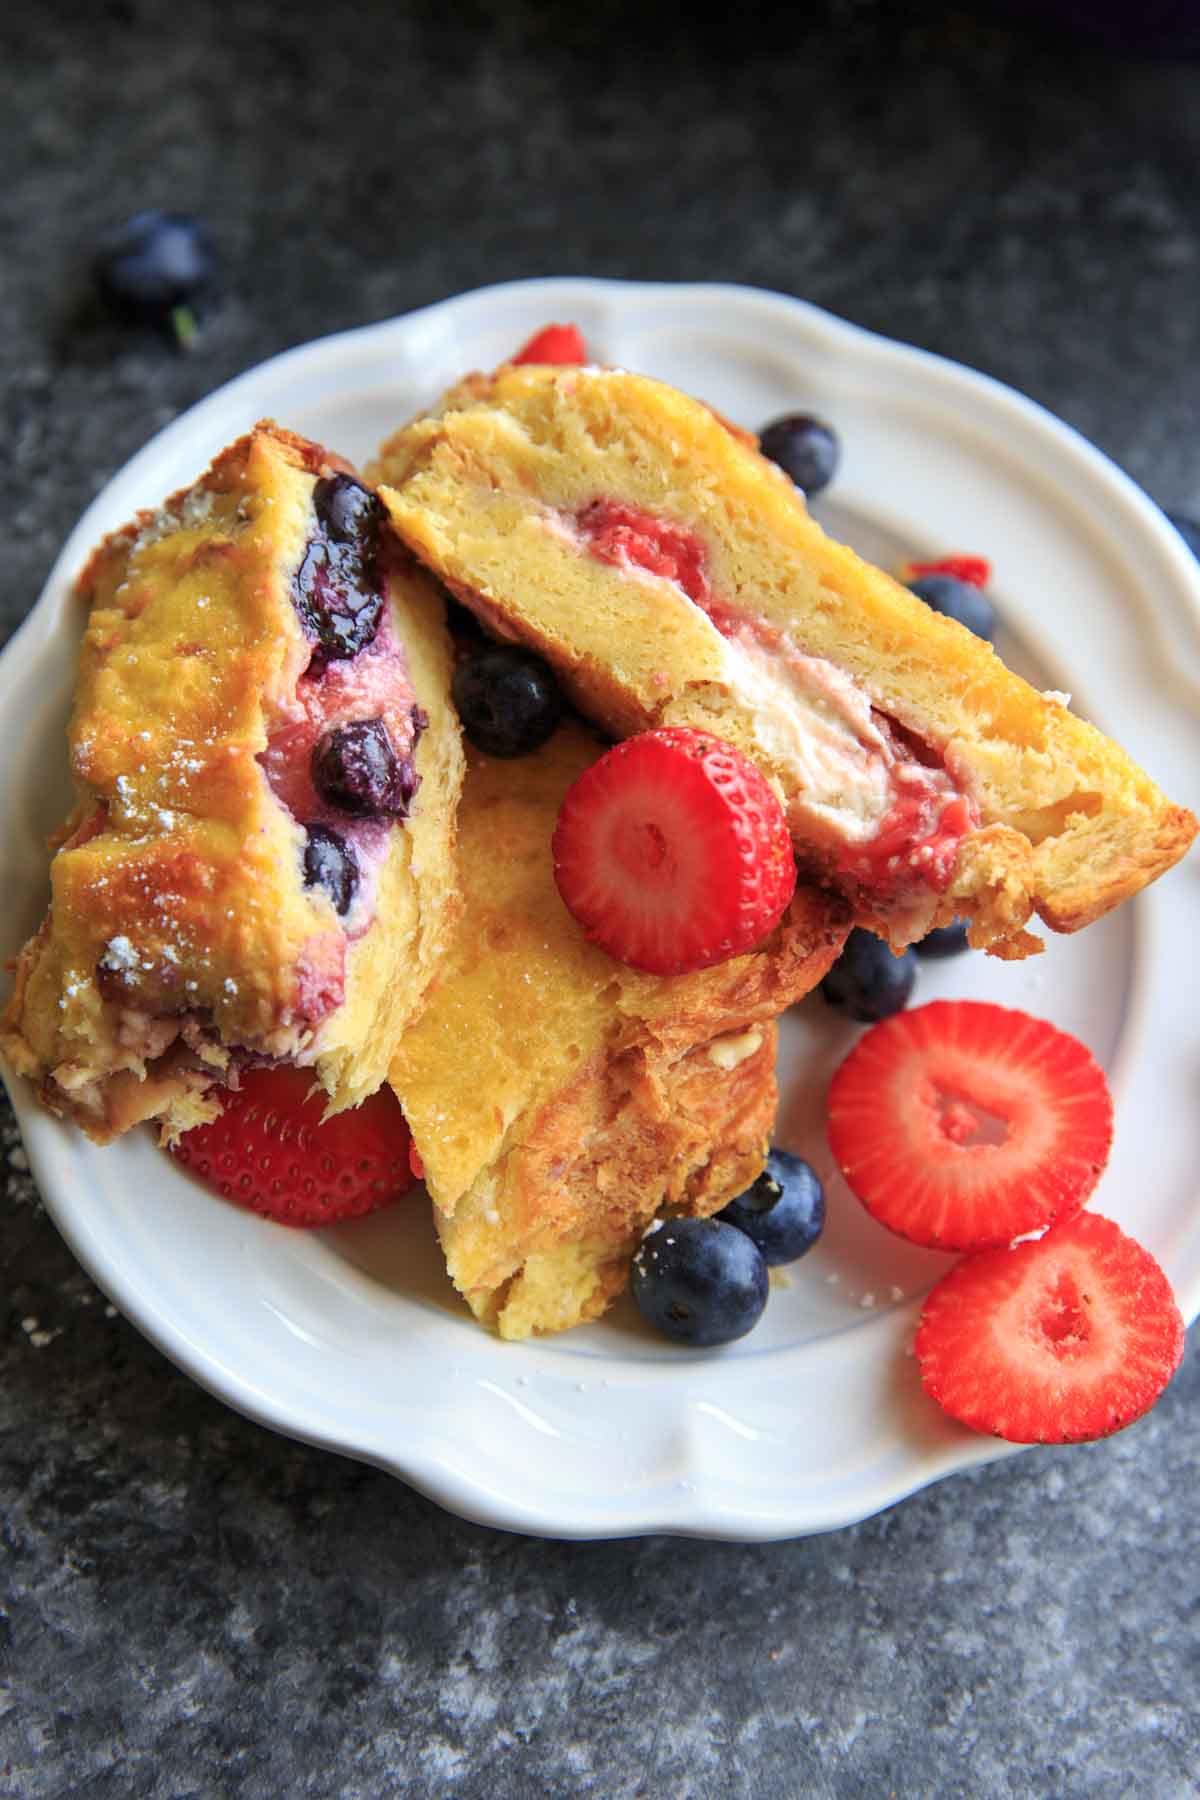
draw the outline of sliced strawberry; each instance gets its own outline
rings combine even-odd
[[[1067,1443],[1103,1437],[1127,1425],[1150,1409],[1179,1365],[1184,1349],[1184,1325],[1167,1278],[1152,1256],[1108,1219],[1082,1212],[1033,1243],[965,1258],[935,1286],[925,1301],[915,1347],[925,1390],[952,1416],[972,1428],[1018,1443]]]
[[[835,1073],[829,1093],[829,1141],[851,1190],[881,1224],[917,1243],[941,1249],[978,1250],[1003,1245],[1077,1212],[1096,1186],[1112,1145],[1112,1103],[1103,1072],[1084,1045],[1044,1021],[996,1005],[970,1001],[937,1001],[892,1017],[868,1030]]]
[[[985,557],[966,554],[951,554],[933,561],[911,562],[904,565],[900,579],[907,583],[929,574],[945,574],[981,589],[986,588],[991,578],[991,565]]]
[[[392,1203],[413,1185],[409,1132],[394,1093],[384,1088],[358,1107],[323,1122],[324,1097],[314,1093],[312,1072],[287,1066],[245,1071],[238,1089],[227,1094],[220,1118],[187,1132],[172,1148],[178,1161],[225,1198],[284,1225],[317,1228],[360,1216]]]
[[[588,360],[585,341],[578,327],[573,324],[549,324],[534,334],[509,361],[514,364],[527,364],[582,365]]]
[[[555,875],[561,896],[589,939],[620,961],[653,973],[672,974],[703,968],[745,952],[763,940],[780,919],[795,889],[795,866],[786,822],[779,802],[759,771],[735,748],[714,736],[681,727],[643,733],[616,746],[578,777],[564,797],[553,841]]]

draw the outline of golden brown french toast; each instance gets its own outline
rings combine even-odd
[[[450,654],[440,590],[391,536],[376,498],[322,447],[265,424],[228,448],[193,486],[103,541],[80,576],[77,590],[89,610],[68,740],[78,801],[57,842],[47,919],[21,955],[0,1041],[16,1069],[36,1083],[42,1100],[102,1142],[146,1118],[159,1120],[167,1139],[217,1114],[220,1089],[247,1059],[280,1059],[312,1068],[334,1111],[354,1104],[384,1081],[392,1042],[423,999],[454,909],[453,828],[462,761],[457,719],[449,700]]]
[[[755,1180],[763,1164],[775,1107],[775,1017],[819,982],[839,951],[849,922],[843,902],[802,888],[778,929],[757,950],[695,974],[666,978],[629,969],[589,943],[558,897],[549,845],[565,789],[603,750],[587,729],[571,721],[533,755],[502,762],[470,752],[458,821],[463,910],[423,1012],[398,1039],[390,1073],[421,1157],[450,1274],[477,1314],[508,1337],[558,1330],[598,1315],[625,1283],[633,1250],[649,1221],[662,1212],[710,1214]]]
[[[1008,670],[989,646],[823,533],[790,480],[707,407],[660,382],[614,369],[509,365],[465,381],[384,445],[373,471],[397,529],[413,550],[496,634],[529,643],[550,659],[579,706],[615,737],[663,725],[695,726],[731,741],[761,767],[785,805],[801,868],[845,893],[858,919],[901,947],[957,915],[971,920],[971,942],[1011,959],[1041,947],[1026,927],[1034,913],[1055,931],[1074,931],[1136,892],[1182,856],[1197,830],[1192,815],[1169,801],[1116,743]]]

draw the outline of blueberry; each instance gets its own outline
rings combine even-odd
[[[762,1314],[768,1295],[767,1265],[757,1247],[746,1234],[719,1220],[682,1219],[666,1221],[644,1239],[632,1263],[632,1296],[646,1320],[675,1341],[697,1347],[709,1347],[733,1341],[749,1332]]]
[[[910,583],[911,591],[924,601],[934,610],[964,626],[976,635],[990,642],[994,635],[996,623],[995,609],[979,588],[954,576],[932,572]]]
[[[825,1199],[822,1184],[810,1164],[785,1150],[773,1149],[768,1156],[766,1168],[750,1188],[727,1205],[716,1217],[745,1233],[757,1246],[768,1266],[791,1263],[806,1254],[816,1244],[825,1223]]]
[[[819,418],[808,414],[797,413],[783,416],[769,423],[762,431],[759,442],[761,453],[781,468],[807,497],[813,496],[828,486],[836,471],[840,458],[840,444],[832,428]]]
[[[200,222],[186,214],[150,210],[137,213],[110,232],[100,245],[94,264],[96,281],[104,301],[120,314],[152,323],[173,323],[181,342],[187,342],[195,327],[186,310],[212,278],[216,261],[211,235]]]
[[[309,541],[293,582],[293,601],[307,636],[315,643],[310,672],[317,675],[329,661],[352,659],[376,638],[385,602],[379,555],[384,510],[377,497],[350,475],[337,474],[320,478],[313,487],[313,505],[320,531]]]
[[[533,653],[517,647],[491,646],[459,663],[453,678],[452,696],[468,738],[478,749],[496,758],[512,758],[528,754],[546,742],[556,729],[562,713],[562,700],[553,675],[543,660]]]
[[[383,718],[373,718],[332,728],[320,738],[312,754],[312,776],[317,792],[326,803],[351,816],[362,818],[404,817],[420,783],[410,756],[398,756]]]
[[[320,538],[310,540],[293,584],[293,600],[307,635],[316,643],[309,671],[317,673],[330,661],[351,659],[375,639],[384,607],[382,585],[375,570],[359,558]]]
[[[969,949],[967,937],[967,922],[956,918],[951,924],[931,930],[914,948],[918,957],[939,959],[957,955]]]
[[[1169,513],[1166,516],[1195,556],[1200,559],[1200,521],[1181,515]]]
[[[307,827],[307,840],[304,855],[304,883],[305,887],[318,886],[324,890],[341,916],[348,912],[358,883],[358,864],[352,848],[341,835],[321,824],[314,823]]]
[[[318,519],[330,538],[342,543],[360,545],[366,554],[370,553],[378,536],[382,515],[381,503],[367,488],[350,476],[341,473],[318,479],[313,490],[313,503]]]
[[[904,1009],[912,993],[916,976],[916,959],[911,949],[896,957],[881,939],[862,928],[850,932],[840,957],[820,984],[820,993],[829,1005],[860,1022],[869,1023],[886,1018]]]
[[[482,628],[476,616],[462,603],[447,592],[442,595],[447,631],[462,654],[473,653],[486,642]]]

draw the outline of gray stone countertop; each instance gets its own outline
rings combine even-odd
[[[1097,442],[1167,507],[1200,512],[1200,114],[1197,63],[1116,55],[982,10],[844,1],[766,13],[535,4],[284,6],[62,1],[21,13],[0,63],[0,401],[7,454],[0,626],[11,631],[34,598],[63,536],[96,490],[155,429],[225,379],[283,347],[503,278],[555,272],[761,283],[978,367],[1033,395]],[[1152,1416],[1107,1444],[1021,1456],[940,1485],[859,1526],[819,1539],[752,1547],[661,1539],[583,1546],[522,1539],[459,1522],[387,1476],[259,1430],[195,1388],[104,1303],[43,1213],[5,1108],[0,1424],[0,1794],[51,1796],[640,1796],[944,1796],[1170,1800],[1197,1793],[1198,1373],[1190,1360]],[[192,356],[103,319],[88,296],[87,252],[102,226],[152,203],[201,212],[218,232],[226,275]]]

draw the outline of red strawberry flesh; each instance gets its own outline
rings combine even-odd
[[[390,1204],[413,1185],[409,1134],[399,1104],[389,1089],[381,1090],[358,1107],[323,1121],[324,1096],[313,1091],[312,1071],[283,1066],[247,1070],[225,1099],[219,1119],[185,1133],[171,1149],[177,1160],[223,1197],[284,1225],[318,1228],[363,1215]]]
[[[1030,1015],[981,1002],[939,1001],[893,1016],[865,1034],[834,1075],[829,1098],[829,1137],[832,1151],[852,1191],[881,1224],[917,1243],[934,1248],[970,1251],[1002,1246],[1078,1211],[1096,1186],[1112,1145],[1112,1102],[1102,1070],[1079,1040]]]
[[[510,360],[514,364],[582,365],[587,359],[586,343],[578,327],[573,324],[549,324],[533,335]]]
[[[708,734],[669,727],[631,738],[609,751],[579,777],[565,796],[554,837],[555,876],[562,898],[589,938],[618,960],[651,973],[672,974],[709,966],[752,949],[776,926],[795,890],[795,865],[782,807],[760,773],[735,748]]]
[[[952,1416],[973,1429],[1021,1443],[1077,1442],[1105,1436],[1143,1415],[1159,1396],[1182,1359],[1185,1329],[1167,1278],[1152,1256],[1108,1219],[1082,1212],[1033,1243],[967,1257],[935,1286],[925,1301],[915,1349],[925,1390]]]
[[[991,566],[987,559],[980,556],[961,554],[951,554],[933,561],[911,562],[904,566],[904,581],[909,582],[929,574],[945,574],[981,589],[986,588],[991,578]]]
[[[712,594],[706,571],[706,554],[699,536],[692,530],[638,508],[612,500],[598,499],[588,504],[578,514],[575,522],[591,553],[599,559],[619,567],[634,567],[676,582],[693,601],[708,611],[712,605]]]

